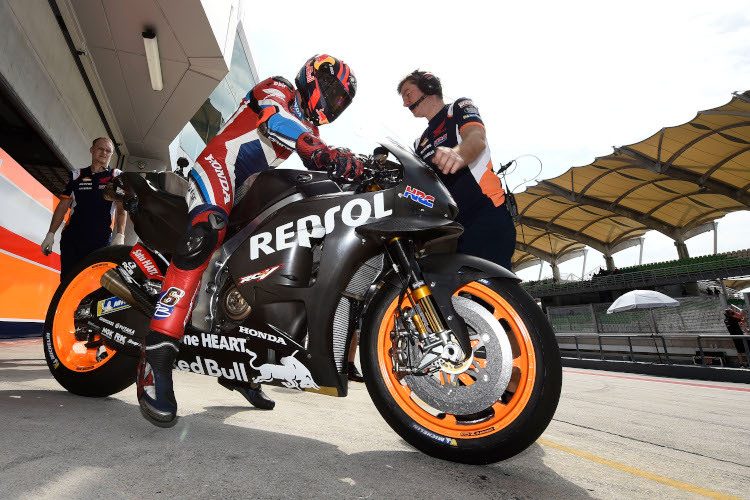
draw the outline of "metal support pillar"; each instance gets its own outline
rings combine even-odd
[[[615,267],[614,259],[613,259],[612,255],[610,255],[604,254],[605,261],[606,267],[608,271],[614,271]]]

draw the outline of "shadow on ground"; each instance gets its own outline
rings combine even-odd
[[[0,480],[7,498],[35,498],[76,496],[82,498],[200,497],[205,498],[479,498],[579,498],[588,496],[586,491],[562,478],[543,463],[544,450],[536,444],[515,459],[489,466],[469,466],[439,461],[415,451],[375,451],[347,454],[328,443],[313,439],[241,427],[223,423],[228,418],[249,410],[245,407],[212,406],[199,414],[184,416],[173,429],[157,429],[141,418],[136,406],[114,398],[92,399],[75,396],[64,391],[0,390],[0,413],[3,417],[4,428],[0,443]]]

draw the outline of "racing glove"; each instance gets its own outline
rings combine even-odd
[[[317,137],[309,133],[304,133],[297,139],[296,148],[299,155],[302,160],[305,167],[312,170],[329,170],[334,177],[350,181],[354,181],[362,175],[364,166],[360,159],[355,156],[351,151],[341,148],[332,148],[327,145]]]
[[[114,237],[112,237],[111,241],[111,245],[123,245],[124,243],[124,234],[122,233],[116,233]]]
[[[41,245],[41,250],[44,255],[47,256],[51,253],[54,243],[55,232],[48,232]]]

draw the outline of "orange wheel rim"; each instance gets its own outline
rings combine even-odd
[[[496,292],[481,283],[471,282],[456,291],[455,296],[460,292],[468,293],[480,299],[494,309],[493,316],[507,325],[506,330],[513,349],[513,370],[511,380],[506,391],[510,396],[506,404],[500,400],[491,405],[491,411],[485,419],[477,422],[467,423],[461,422],[457,415],[447,414],[434,415],[428,411],[415,399],[410,388],[404,384],[393,371],[393,364],[390,352],[392,345],[390,334],[393,328],[393,318],[398,299],[394,299],[388,308],[379,328],[377,353],[381,375],[389,392],[401,409],[417,423],[425,428],[444,436],[464,439],[479,438],[498,432],[513,422],[525,408],[532,394],[536,373],[536,359],[532,342],[528,329],[514,308]],[[478,359],[474,363],[484,363],[493,361]],[[409,305],[408,297],[404,299],[402,307]],[[440,371],[441,382],[443,376]]]
[[[65,290],[60,299],[54,315],[52,331],[52,338],[56,354],[62,364],[68,369],[78,372],[85,372],[97,369],[109,361],[116,351],[103,344],[108,354],[103,359],[97,360],[97,352],[100,347],[85,347],[86,342],[77,340],[75,334],[74,313],[83,299],[88,295],[101,287],[100,281],[103,274],[109,270],[115,268],[116,264],[109,262],[101,262],[93,265],[80,272],[71,282]]]

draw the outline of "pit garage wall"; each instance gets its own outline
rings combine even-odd
[[[67,168],[80,168],[90,163],[89,147],[93,138],[108,135],[51,8],[48,0],[0,0],[0,84],[19,106],[19,110]],[[59,201],[0,148],[0,338],[41,334],[47,308],[59,281],[59,248],[57,242],[50,257],[41,255],[40,244],[48,230],[52,212]]]
[[[0,0],[0,83],[21,107],[21,111],[66,167],[71,170],[89,165],[91,159],[89,149],[93,138],[107,136],[107,132],[48,1],[44,0]],[[112,158],[113,165],[118,158]],[[99,96],[100,102],[106,102]]]
[[[45,257],[41,252],[40,245],[48,230],[52,212],[59,201],[6,153],[0,148],[0,237],[0,338],[35,335],[40,336],[47,308],[60,281],[59,233],[51,255]]]

